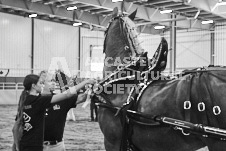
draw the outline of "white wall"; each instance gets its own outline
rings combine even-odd
[[[70,70],[74,71],[78,70],[78,60],[79,42],[79,38],[78,27],[46,21],[34,19],[34,64],[35,74],[38,71],[49,68],[51,59],[53,57],[65,57]],[[4,13],[0,13],[0,69],[10,68],[9,76],[24,76],[31,73],[31,66],[32,34],[32,28],[31,19],[19,16]]]
[[[214,61],[215,65],[221,65],[226,66],[226,51],[225,53],[226,49],[226,22],[222,23],[218,23],[216,26],[215,31],[216,29],[215,36],[215,45],[214,49],[215,49]]]
[[[94,49],[97,51],[102,51],[101,53],[103,52],[104,34],[104,32],[98,31],[90,31],[90,30],[85,28],[81,28],[81,76],[84,77],[90,77],[94,76],[95,77],[97,75],[92,75],[95,73],[91,73],[90,70],[90,63],[89,65],[90,59],[90,46],[97,46],[101,48],[99,49]],[[103,57],[101,56],[91,56],[94,58]],[[98,53],[92,53],[95,54],[100,54]]]
[[[48,69],[52,57],[65,57],[69,66],[70,70],[74,71],[78,70],[78,60],[79,44],[78,27],[40,20],[34,18],[34,68],[37,70]],[[8,76],[23,76],[30,72],[31,62],[31,19],[19,16],[2,13],[0,13],[0,68],[11,68],[10,72]],[[207,66],[210,64],[210,31],[185,30],[181,31],[177,30],[177,43],[176,64],[177,68],[189,68]],[[91,67],[86,65],[87,59],[89,59],[91,45],[96,46],[103,46],[104,38],[104,33],[97,31],[90,31],[89,29],[81,28],[81,37],[80,42],[81,50],[81,71],[89,71]],[[224,50],[226,49],[225,35],[226,37],[226,23],[217,24],[215,31],[215,65],[226,65],[225,56]],[[142,47],[149,52],[149,57],[151,57],[156,50],[160,42],[161,38],[159,35],[145,35],[141,34],[140,39]],[[169,32],[166,32],[164,36],[167,40],[169,45]],[[19,69],[19,73],[15,72]],[[169,61],[167,67],[169,67]]]
[[[177,69],[186,68],[191,68],[207,66],[210,64],[210,32],[208,31],[180,30],[178,30],[176,36],[176,67]],[[140,36],[142,47],[148,52],[150,59],[153,55],[153,54],[156,50],[160,42],[161,38],[159,35],[142,35]],[[166,39],[168,43],[168,47],[170,50],[170,39],[169,32],[166,32],[164,36]],[[169,49],[168,55],[168,59],[167,68],[169,68],[170,51]]]
[[[37,69],[48,69],[50,65],[51,61],[51,58],[56,57],[65,57],[67,63],[70,70],[78,70],[78,65],[79,43],[79,34],[78,27],[73,27],[73,26],[56,23],[47,21],[39,20],[35,20],[34,25],[34,36],[35,34],[34,43],[34,68]]]
[[[196,31],[190,30],[190,32],[186,32],[188,31],[186,30],[182,31],[177,31],[177,40],[176,66],[178,68],[188,68],[199,67],[208,66],[210,63],[210,48],[211,50],[210,41],[210,32],[208,31]]]
[[[31,67],[31,56],[30,58],[31,50],[31,20],[28,18],[2,13],[0,13],[0,68],[4,68],[21,69],[20,74],[21,76],[26,75],[27,73],[26,69],[30,69]],[[10,70],[8,77],[9,76],[15,75],[16,70]]]

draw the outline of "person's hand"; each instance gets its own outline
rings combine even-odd
[[[88,79],[87,82],[87,84],[94,84],[98,82],[94,79]]]

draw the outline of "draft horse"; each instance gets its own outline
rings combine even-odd
[[[107,87],[111,84],[117,84],[134,83],[142,85],[139,90],[139,94],[133,95],[132,90],[125,87],[123,93],[107,93],[103,91],[94,94],[92,101],[100,102],[98,112],[98,121],[102,132],[104,136],[104,144],[107,151],[131,150],[142,151],[194,151],[208,145],[209,151],[221,151],[225,150],[226,146],[225,138],[226,134],[226,119],[226,102],[225,104],[226,94],[224,91],[226,88],[226,73],[225,68],[217,67],[186,72],[180,78],[172,79],[160,75],[158,80],[154,80],[148,75],[157,69],[164,69],[164,64],[162,68],[161,67],[162,62],[159,64],[156,56],[162,56],[159,52],[152,60],[154,63],[154,67],[150,66],[142,69],[142,71],[137,71],[141,68],[139,64],[130,63],[119,67],[105,65],[103,72],[112,71],[110,75],[105,76],[105,79],[98,84],[113,92],[113,87]],[[114,9],[112,18],[106,32],[104,47],[104,53],[106,54],[105,63],[113,63],[118,56],[122,59],[125,57],[130,57],[132,63],[134,58],[142,56],[143,52],[139,45],[134,37],[134,31],[129,31],[134,29],[131,19],[135,18],[133,13],[133,17],[117,16],[117,9]],[[149,73],[142,80],[136,80],[136,75],[121,77],[118,76],[119,71],[132,70],[136,73]]]

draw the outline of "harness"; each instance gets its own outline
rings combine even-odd
[[[99,87],[105,87],[116,82],[125,80],[134,79],[134,86],[131,90],[125,103],[120,107],[114,107],[108,97],[102,93],[96,93],[98,88],[94,89],[94,97],[98,98],[97,106],[106,108],[111,110],[115,112],[115,116],[120,116],[121,123],[123,128],[122,140],[120,150],[123,151],[138,151],[138,150],[131,140],[132,132],[133,128],[133,124],[137,124],[149,126],[151,127],[156,126],[165,126],[174,128],[174,130],[180,130],[184,135],[197,134],[206,137],[213,137],[222,140],[226,141],[226,130],[194,123],[190,122],[190,110],[191,106],[190,102],[191,82],[191,78],[188,82],[188,95],[184,103],[185,117],[186,121],[176,119],[159,115],[152,115],[143,113],[136,110],[137,105],[143,93],[149,85],[150,85],[157,80],[150,79],[149,75],[152,71],[155,73],[165,68],[166,64],[162,66],[162,60],[166,62],[167,56],[167,52],[162,52],[162,45],[159,46],[158,50],[152,59],[151,58],[152,65],[147,68],[141,68],[137,70],[134,70],[138,62],[142,60],[141,54],[139,57],[135,57],[137,53],[141,49],[135,39],[130,37],[133,35],[130,31],[129,34],[123,36],[123,40],[125,43],[125,50],[130,49],[132,53],[132,60],[129,64],[123,65],[118,66],[116,70],[110,75],[105,79],[98,84]],[[107,32],[112,21],[116,19],[121,19],[120,30],[123,31],[122,29],[131,29],[127,23],[123,16],[117,16],[111,20],[107,29],[105,36],[107,36]],[[117,78],[117,75],[123,71],[132,71],[136,74],[129,76],[125,75],[124,77]],[[196,70],[192,71],[188,71],[184,72],[185,75],[188,74],[200,72],[205,72],[205,70]],[[139,93],[135,92],[137,87],[139,87]],[[137,75],[141,75],[140,79],[135,78]],[[104,43],[104,50],[105,52],[106,41]],[[204,109],[202,105],[200,105],[200,109]],[[116,78],[112,79],[115,75]],[[146,120],[140,120],[144,118]],[[124,31],[120,33],[125,33]]]
[[[190,101],[191,81],[187,83],[188,90],[188,94],[187,98],[184,102],[184,112],[185,120],[180,120],[172,118],[159,115],[152,115],[143,113],[136,110],[136,107],[145,89],[155,81],[149,79],[146,83],[141,82],[138,84],[140,87],[140,92],[138,93],[135,92],[135,88],[133,87],[130,92],[126,102],[121,107],[117,107],[113,106],[107,98],[102,97],[102,101],[95,104],[101,107],[108,108],[114,112],[115,116],[119,116],[120,118],[123,129],[123,132],[121,146],[121,150],[126,151],[130,150],[135,151],[139,151],[132,142],[131,137],[133,133],[132,130],[133,124],[137,124],[152,127],[157,127],[164,126],[171,127],[175,130],[181,131],[183,135],[187,136],[188,135],[193,134],[201,136],[205,138],[208,137],[221,140],[222,141],[226,141],[226,130],[215,127],[212,127],[201,124],[197,124],[190,122],[190,118],[191,110]],[[107,83],[113,83],[117,81],[123,80],[121,79],[114,80]],[[199,106],[200,110],[203,110],[203,106]],[[146,120],[140,120],[144,118]],[[130,77],[124,77],[127,78],[132,78]],[[200,72],[204,72],[203,70]]]

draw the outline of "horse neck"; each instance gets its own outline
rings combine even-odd
[[[107,72],[114,72],[117,68],[119,65],[126,64],[126,62],[130,59],[130,55],[128,51],[124,49],[124,44],[120,43],[119,42],[118,47],[115,47],[116,43],[114,46],[110,46],[112,45],[106,47],[105,57],[104,66],[104,70],[102,71]]]
[[[129,93],[129,89],[125,87],[124,91],[119,92],[118,90],[115,94],[114,92],[109,94],[107,94],[108,102],[109,100],[111,104],[115,107],[119,107],[123,106],[123,105],[126,101],[128,97]]]

